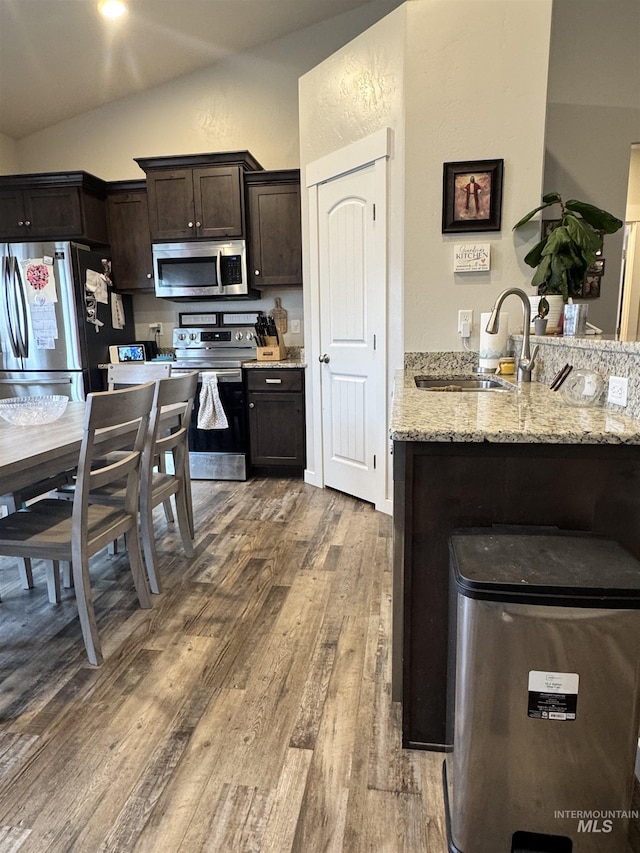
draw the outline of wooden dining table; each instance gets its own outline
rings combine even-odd
[[[20,426],[10,424],[0,418],[0,494],[19,491],[35,482],[73,468],[77,466],[81,444],[83,439],[86,403],[70,401],[63,415],[54,422],[42,425]]]
[[[75,468],[78,462],[84,431],[86,402],[70,401],[63,415],[55,421],[44,425],[22,426],[12,425],[0,418],[0,494],[17,493],[34,483]],[[181,408],[178,403],[162,409],[162,422],[170,427],[176,422],[176,414]],[[111,428],[108,435],[120,436],[123,431],[130,431],[133,437],[137,425],[133,423]],[[107,441],[101,447],[106,452],[110,449]]]

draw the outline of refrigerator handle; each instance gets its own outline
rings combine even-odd
[[[9,385],[16,386],[21,385],[30,386],[61,385],[73,383],[73,379],[66,376],[62,378],[49,379],[40,379],[30,376],[25,379],[12,378],[0,378],[0,385]]]
[[[18,341],[22,357],[26,359],[29,354],[29,327],[25,291],[21,281],[17,259],[14,258],[13,276],[16,305]]]
[[[12,305],[10,303],[10,296],[12,295],[11,266],[12,256],[3,256],[2,261],[2,284],[4,295],[6,314],[8,333],[13,356],[17,358],[21,357],[18,348],[18,344],[14,330]]]

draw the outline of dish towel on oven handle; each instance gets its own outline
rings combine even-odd
[[[228,426],[228,421],[219,395],[218,382],[218,378],[216,372],[203,372],[201,375],[201,390],[199,400],[199,408],[197,422],[197,428],[208,430],[215,429],[226,429]]]

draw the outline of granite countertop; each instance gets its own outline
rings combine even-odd
[[[572,444],[640,444],[640,420],[599,406],[577,407],[566,403],[559,392],[554,392],[541,382],[517,383],[514,377],[494,377],[512,389],[507,392],[434,392],[417,388],[413,379],[419,375],[428,375],[434,378],[452,379],[452,373],[434,372],[421,369],[406,369],[396,372],[390,434],[391,439],[401,441],[527,443]],[[475,374],[461,372],[454,375],[460,378],[464,375],[470,378]]]
[[[242,367],[250,369],[263,368],[275,368],[279,369],[286,368],[306,368],[306,362],[299,358],[293,357],[295,358],[289,358],[279,361],[258,361],[256,360],[246,361],[242,363]]]

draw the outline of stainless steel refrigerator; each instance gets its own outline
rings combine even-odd
[[[109,363],[109,346],[135,341],[131,301],[127,295],[116,295],[111,283],[108,250],[96,250],[68,241],[0,244],[1,279],[0,284],[0,397],[62,394],[73,400],[83,400],[90,391],[104,390],[104,372],[98,365]]]

